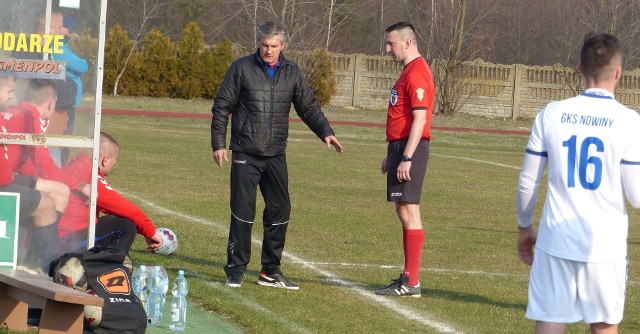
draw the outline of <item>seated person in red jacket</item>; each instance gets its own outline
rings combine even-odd
[[[100,136],[97,189],[97,211],[104,214],[96,219],[95,238],[95,245],[110,246],[121,248],[128,252],[132,245],[137,233],[146,237],[147,249],[152,251],[158,249],[162,243],[162,238],[151,221],[141,209],[114,190],[106,181],[106,176],[110,174],[117,161],[119,150],[119,144],[111,135],[102,132]],[[86,250],[87,246],[87,218],[89,210],[82,197],[78,194],[72,194],[67,208],[63,214],[59,226],[59,236],[65,252],[76,252]],[[91,168],[90,159],[86,154],[80,153],[69,163],[63,168],[65,172],[79,177],[85,182],[89,183],[91,178]]]
[[[5,120],[8,132],[13,133],[45,134],[48,126],[49,118],[55,109],[57,98],[57,90],[55,81],[47,79],[31,79],[27,86],[24,100],[17,105],[6,108]],[[87,184],[81,182],[76,178],[63,172],[54,162],[46,146],[34,146],[8,145],[15,153],[13,162],[17,167],[16,171],[23,175],[61,182],[68,186],[70,190],[82,193],[88,197],[90,196],[90,190]]]
[[[19,211],[21,226],[21,233],[28,231],[22,227],[34,227],[29,229],[30,237],[27,238],[29,246],[25,258],[20,257],[20,265],[32,269],[41,269],[47,273],[50,261],[60,255],[60,247],[56,239],[52,238],[57,232],[57,223],[66,206],[69,195],[69,188],[63,184],[54,181],[42,180],[34,176],[15,175],[19,165],[23,161],[22,152],[31,148],[13,144],[1,144],[0,149],[0,192],[20,193]],[[7,103],[14,98],[15,84],[15,77],[0,77],[0,110],[4,110]],[[5,133],[15,132],[15,124],[10,121],[13,115],[9,113],[2,113],[0,119],[0,132]],[[21,125],[19,129],[25,129]],[[13,122],[17,121],[13,117]]]
[[[42,178],[14,175],[14,182],[33,188],[52,197],[55,203],[55,210],[61,213],[66,207],[69,195],[69,188],[65,185],[59,182],[55,181],[40,179]],[[15,98],[16,78],[9,76],[0,76],[0,111],[4,111],[8,103]],[[12,129],[4,127],[3,132],[7,132]],[[9,170],[9,165],[4,167]],[[11,117],[11,115],[7,113],[7,117]]]

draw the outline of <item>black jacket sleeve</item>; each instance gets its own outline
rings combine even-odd
[[[299,69],[298,74],[297,82],[294,94],[294,98],[293,102],[296,112],[306,125],[322,140],[328,136],[336,135],[335,134],[316,99],[314,94],[309,85],[302,72]]]
[[[212,107],[211,136],[211,144],[213,151],[226,148],[226,142],[227,126],[230,116],[238,103],[239,95],[242,82],[242,74],[239,69],[238,60],[232,64],[227,72],[216,96]]]

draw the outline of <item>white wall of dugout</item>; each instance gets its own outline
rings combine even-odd
[[[16,132],[0,134],[0,148],[6,145],[18,145],[22,147],[46,147],[61,171],[74,178],[91,186],[91,196],[87,199],[77,195],[74,188],[59,225],[61,239],[66,237],[79,244],[84,243],[84,249],[92,247],[95,233],[97,165],[101,119],[102,86],[106,21],[107,0],[0,0],[0,77],[12,77],[15,85],[15,98],[10,100],[1,107],[3,114],[28,103],[27,96],[31,81],[44,79],[54,81],[58,89],[57,107],[42,127],[43,133]],[[22,216],[20,222],[18,261],[23,257],[28,240],[30,221]],[[61,89],[69,79],[76,82],[76,92],[73,106],[62,104]],[[58,26],[60,18],[68,34],[63,34]],[[69,122],[69,115],[73,118],[73,122]]]

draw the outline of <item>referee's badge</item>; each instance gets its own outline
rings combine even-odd
[[[391,105],[395,106],[398,101],[398,91],[396,89],[392,89],[391,91],[390,100]]]
[[[417,98],[420,100],[418,101],[422,101],[422,98],[423,100],[425,90],[423,88],[419,88],[416,90]]]

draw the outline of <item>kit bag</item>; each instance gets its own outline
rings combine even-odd
[[[132,260],[125,251],[118,248],[96,246],[83,253],[66,253],[51,263],[49,274],[54,282],[104,298],[104,307],[85,306],[84,315],[84,333],[111,333],[144,334],[147,326],[147,316],[139,299],[133,292],[130,278],[132,271]]]

